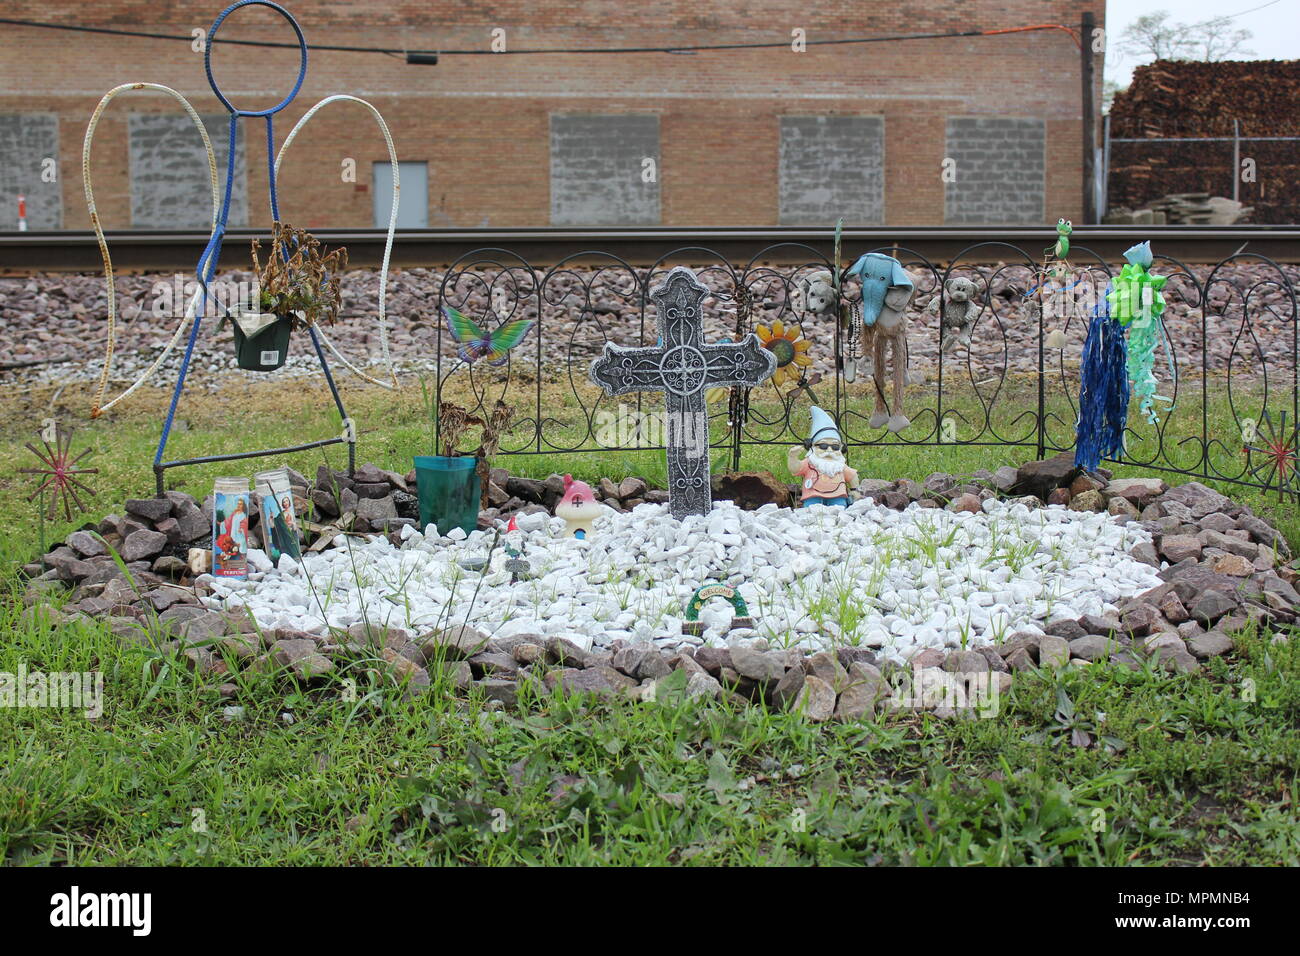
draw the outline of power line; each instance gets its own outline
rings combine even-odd
[[[570,55],[632,54],[645,53],[685,53],[758,49],[789,48],[791,40],[764,42],[649,47],[590,48],[545,48],[493,50],[489,49],[471,49],[420,51],[397,48],[309,44],[308,50],[381,54],[393,56],[405,56],[410,53],[427,53],[441,56]],[[1030,26],[991,30],[975,30],[938,33],[922,33],[803,41],[806,47],[879,43],[917,40],[986,37],[1022,32],[1061,30],[1067,33],[1078,46],[1080,40],[1073,29],[1059,24],[1039,24]],[[192,43],[193,36],[0,18],[0,23],[37,28],[148,39],[176,40]],[[299,49],[298,43],[231,39],[222,37],[212,42],[253,47]]]

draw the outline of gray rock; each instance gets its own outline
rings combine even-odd
[[[953,650],[948,656],[942,666],[943,670],[953,673],[981,673],[990,671],[989,662],[983,654],[975,650]]]
[[[637,686],[637,682],[611,667],[605,666],[597,666],[585,669],[569,668],[549,671],[544,678],[546,685],[552,689],[560,689],[567,693],[591,693],[607,697],[626,692]]]
[[[475,676],[479,678],[494,677],[504,679],[514,679],[519,673],[519,665],[510,654],[490,652],[472,655],[468,661]]]
[[[1187,649],[1198,659],[1205,660],[1211,657],[1223,655],[1232,650],[1233,642],[1231,638],[1219,631],[1215,630],[1191,636],[1186,643]]]
[[[1078,621],[1088,634],[1095,634],[1108,635],[1120,630],[1120,622],[1115,618],[1099,615],[1085,614]]]
[[[1173,564],[1189,559],[1199,559],[1202,552],[1202,546],[1197,537],[1190,535],[1175,534],[1165,536],[1161,539],[1160,552],[1166,560]]]
[[[127,513],[143,518],[152,523],[156,523],[171,515],[172,502],[164,496],[164,498],[128,499],[124,507]]]
[[[802,663],[806,673],[817,676],[829,684],[838,692],[848,683],[848,673],[833,653],[826,651],[820,651],[805,659]]]
[[[733,668],[729,648],[708,646],[698,648],[695,654],[695,661],[714,677],[718,676],[723,668]]]
[[[1250,532],[1252,539],[1261,544],[1273,548],[1286,557],[1291,556],[1291,550],[1283,535],[1262,519],[1252,515],[1241,515],[1236,519],[1237,527]]]
[[[1121,648],[1118,642],[1113,638],[1093,634],[1081,637],[1069,642],[1069,651],[1073,657],[1088,661],[1104,660]]]
[[[201,614],[178,622],[168,627],[170,631],[189,643],[214,641],[232,631],[232,623],[228,618],[217,612],[205,611],[200,607]],[[169,613],[177,608],[173,607],[164,613]]]
[[[359,518],[365,520],[371,528],[376,529],[384,528],[387,522],[398,517],[395,503],[391,495],[386,495],[382,497],[367,497],[359,499],[356,506],[356,513]],[[389,488],[385,483],[384,488]]]
[[[497,678],[487,678],[472,685],[481,689],[485,698],[490,701],[497,701],[508,707],[516,707],[518,700],[518,686],[517,681]]]
[[[1063,638],[1049,634],[1043,634],[1038,641],[1038,659],[1040,667],[1061,667],[1067,664],[1071,655],[1070,643]]]
[[[316,652],[294,659],[289,663],[289,667],[292,672],[299,680],[308,681],[322,677],[333,671],[335,666],[333,662],[323,654]]]
[[[1161,562],[1158,553],[1154,545],[1149,542],[1141,542],[1131,549],[1130,554],[1135,560],[1153,567],[1160,568]]]
[[[1054,489],[1069,484],[1081,471],[1075,466],[1073,452],[1067,451],[1048,459],[1027,463],[1018,469],[1016,482],[1011,491],[1017,495],[1031,495],[1045,500]]]
[[[1109,482],[1105,489],[1106,496],[1113,498],[1118,497],[1124,499],[1140,508],[1144,508],[1160,495],[1167,491],[1168,486],[1163,480],[1156,478],[1129,478],[1127,479],[1115,479]]]
[[[685,690],[686,697],[691,699],[704,697],[715,699],[722,695],[723,689],[720,683],[706,672],[701,670],[690,674]]]
[[[325,489],[317,488],[310,495],[311,501],[317,513],[327,517],[335,517],[340,514],[338,501],[334,495]]]
[[[464,660],[481,651],[489,641],[488,635],[474,628],[462,624],[430,632],[416,639],[425,662],[438,658],[450,660]]]
[[[178,504],[174,509],[173,516],[177,524],[177,535],[181,543],[189,543],[202,539],[211,533],[211,522],[193,502]]]
[[[1046,624],[1043,628],[1044,632],[1049,635],[1062,638],[1069,641],[1082,637],[1088,633],[1077,620],[1067,619],[1062,619]]]
[[[1237,600],[1220,591],[1211,589],[1201,593],[1191,608],[1191,613],[1194,619],[1203,623],[1211,624],[1237,607]]]
[[[563,665],[567,667],[585,667],[588,662],[588,653],[573,642],[558,636],[553,636],[546,640],[547,659],[550,663]]]
[[[275,641],[270,648],[270,655],[275,662],[282,666],[288,666],[297,661],[318,653],[319,645],[314,640],[304,639],[284,639]]]
[[[141,529],[131,533],[123,542],[120,551],[122,559],[128,563],[152,558],[158,555],[168,543],[166,535],[161,533],[145,529]]]
[[[877,704],[891,695],[891,689],[879,670],[872,665],[855,662],[850,668],[848,685],[841,691],[833,714],[839,720],[857,720],[874,716]]]
[[[733,668],[741,675],[762,682],[778,682],[785,674],[787,669],[781,655],[776,652],[755,650],[749,647],[737,646],[730,649]]]
[[[775,706],[784,709],[789,709],[794,703],[803,687],[806,675],[802,668],[790,668],[772,690],[772,701]]]
[[[545,659],[546,653],[545,646],[525,641],[514,645],[510,652],[515,661],[524,665],[530,665]]]
[[[82,557],[94,557],[106,554],[107,550],[103,540],[97,535],[87,531],[73,531],[66,539],[66,545]]]
[[[806,674],[803,685],[794,702],[793,710],[811,721],[820,722],[828,720],[833,716],[836,705],[836,693],[832,686],[816,676]]]
[[[1124,631],[1135,636],[1145,635],[1160,627],[1162,618],[1158,608],[1148,603],[1137,603],[1125,611],[1122,616],[1122,626]]]
[[[1199,671],[1200,666],[1195,657],[1185,649],[1169,646],[1158,648],[1157,657],[1165,670],[1180,673],[1193,673]]]

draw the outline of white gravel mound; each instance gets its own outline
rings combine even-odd
[[[770,505],[751,513],[719,501],[708,516],[676,521],[664,505],[644,504],[627,514],[610,513],[597,519],[594,534],[585,542],[563,535],[563,521],[537,514],[519,518],[533,577],[511,584],[501,537],[486,573],[466,571],[459,562],[486,555],[493,533],[440,537],[431,525],[424,534],[410,529],[401,548],[383,539],[347,538],[340,547],[251,574],[248,581],[213,580],[212,606],[247,606],[260,625],[318,632],[368,621],[418,632],[439,625],[468,623],[490,634],[561,634],[589,647],[624,640],[652,640],[663,647],[764,637],[776,646],[828,647],[848,643],[875,647],[884,659],[902,661],[919,649],[986,645],[1054,620],[1114,610],[1114,602],[1160,584],[1156,569],[1130,558],[1128,550],[1151,537],[1140,528],[1118,524],[1110,515],[989,501],[980,515],[911,506],[900,513],[865,500],[846,508],[779,509]],[[714,600],[700,615],[707,627],[702,639],[680,634],[685,605],[696,589],[712,580],[736,584],[756,621],[754,630],[727,630],[733,611],[726,601]]]

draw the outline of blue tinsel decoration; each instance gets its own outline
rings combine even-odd
[[[1121,454],[1129,400],[1129,384],[1127,376],[1127,346],[1123,328],[1111,315],[1108,300],[1103,296],[1094,308],[1083,350],[1075,461],[1075,465],[1092,473],[1098,468],[1102,458],[1114,458]]]

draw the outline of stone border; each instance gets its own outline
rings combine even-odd
[[[185,493],[170,491],[162,498],[128,499],[124,512],[73,532],[38,562],[26,566],[28,618],[107,620],[118,640],[181,655],[199,675],[220,679],[234,666],[260,671],[283,669],[301,682],[321,681],[344,665],[379,666],[411,693],[430,686],[436,673],[445,673],[459,691],[480,690],[494,706],[515,706],[523,688],[649,700],[668,687],[686,695],[797,709],[811,720],[862,719],[896,702],[902,668],[882,666],[869,648],[845,647],[832,651],[771,650],[763,638],[733,647],[681,647],[667,654],[648,644],[617,641],[607,650],[582,651],[579,640],[528,634],[499,639],[463,625],[421,634],[363,624],[324,635],[281,629],[261,631],[247,614],[209,610],[185,555],[191,547],[210,548],[211,498],[201,504]],[[909,659],[917,706],[944,715],[970,710],[964,694],[974,680],[988,693],[1006,692],[1017,672],[1106,661],[1137,670],[1149,663],[1176,673],[1197,673],[1205,660],[1231,652],[1233,633],[1255,622],[1264,627],[1294,624],[1300,616],[1300,576],[1285,538],[1251,511],[1196,481],[1171,488],[1161,478],[1118,479],[1079,472],[1068,453],[1047,460],[960,477],[936,472],[921,482],[865,479],[858,493],[891,508],[924,507],[978,512],[987,498],[1008,497],[1032,507],[1057,503],[1078,511],[1107,511],[1120,523],[1138,522],[1154,539],[1134,548],[1132,556],[1161,570],[1162,585],[1120,603],[1117,615],[1053,621],[1040,633],[1018,631],[1000,645],[964,650],[923,649]],[[398,545],[402,526],[417,524],[413,472],[403,476],[367,463],[350,476],[321,466],[314,482],[290,470],[296,507],[318,519],[304,521],[312,550],[327,547],[340,534],[385,534]],[[562,493],[562,478],[529,479],[493,468],[482,528],[516,513],[551,512]],[[715,476],[715,493],[752,507],[792,501],[792,487],[764,471]],[[620,511],[667,499],[667,492],[632,477],[597,482],[602,501]],[[57,612],[41,601],[47,593],[70,589],[72,601]],[[127,566],[129,580],[108,550],[111,544]],[[256,544],[258,508],[254,507],[250,536]],[[222,696],[234,697],[236,684],[221,683]]]

